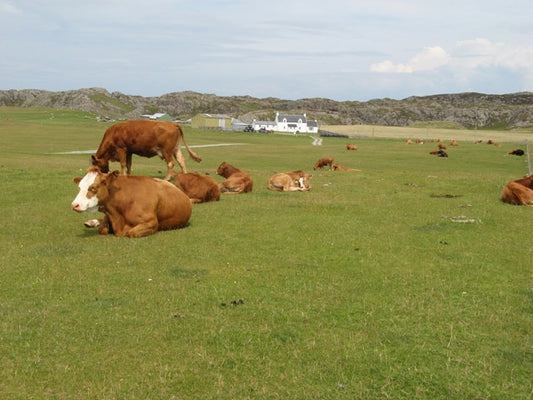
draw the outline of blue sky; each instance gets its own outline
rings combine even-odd
[[[338,100],[365,101],[376,98],[392,98],[472,91],[499,94],[533,90],[533,2],[529,0],[512,1],[479,0],[445,1],[423,0],[404,1],[314,0],[299,1],[201,0],[85,0],[0,0],[0,89],[40,89],[58,91],[92,87],[99,87],[132,95],[153,96],[187,90],[224,96],[243,95],[289,99],[320,97]]]

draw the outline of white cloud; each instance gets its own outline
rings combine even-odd
[[[9,2],[5,2],[3,1],[1,2],[0,3],[0,13],[15,14],[20,14],[21,12],[16,6]]]
[[[469,68],[488,67],[493,66],[514,69],[533,69],[533,47],[528,47],[511,45],[507,45],[501,42],[494,43],[486,39],[478,38],[479,39],[461,41],[457,42],[455,50],[455,60],[465,67]]]
[[[412,73],[420,71],[432,71],[442,67],[447,66],[454,70],[461,70],[465,71],[479,68],[494,67],[513,69],[522,69],[533,70],[533,47],[529,47],[509,45],[501,42],[492,42],[488,39],[478,38],[478,39],[458,41],[450,54],[440,46],[426,47],[405,63],[394,63],[391,59],[370,65],[370,71],[380,73]]]
[[[17,14],[21,14],[21,11],[14,5],[10,2],[1,1],[0,4],[0,15],[3,14],[13,15]]]
[[[387,73],[411,73],[419,71],[429,71],[434,70],[449,63],[451,57],[441,47],[437,46],[433,47],[425,47],[421,52],[417,54],[407,63],[401,63],[395,64],[389,60],[374,64],[369,67],[372,72]]]

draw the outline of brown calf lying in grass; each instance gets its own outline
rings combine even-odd
[[[268,189],[276,191],[308,191],[311,189],[310,180],[312,176],[300,170],[292,171],[293,172],[280,173],[273,175],[268,181]]]
[[[251,178],[248,174],[241,170],[225,162],[222,162],[217,169],[216,174],[226,178],[219,186],[221,193],[244,193],[252,191],[253,187],[253,182]]]
[[[339,164],[334,164],[333,167],[334,170],[337,171],[360,171],[362,170],[346,167]]]

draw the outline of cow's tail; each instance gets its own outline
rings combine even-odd
[[[182,130],[180,126],[178,125],[176,125],[177,127],[182,140],[183,140],[183,144],[184,144],[190,156],[197,162],[201,162],[202,160],[202,158],[197,154],[189,148],[188,144],[187,144]],[[179,142],[178,140],[178,144],[179,146]]]

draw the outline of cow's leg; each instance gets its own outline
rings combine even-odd
[[[176,150],[174,155],[177,162],[181,169],[183,173],[187,173],[184,156],[183,155],[181,149],[178,142],[178,146]]]
[[[116,151],[116,155],[119,162],[120,162],[121,168],[121,174],[124,175],[125,175],[127,162],[127,154],[125,150],[121,149],[117,149]]]
[[[219,186],[221,193],[231,194],[232,193],[238,193],[239,188],[235,186],[225,182],[222,182]]]
[[[99,234],[106,235],[113,232],[110,221],[107,215],[102,219],[100,220],[100,224],[98,228],[99,230]]]
[[[87,220],[83,225],[89,228],[93,228],[98,227],[102,224],[103,220],[102,218],[98,218],[100,219],[95,219]]]
[[[132,156],[132,153],[128,151],[126,155],[126,161],[127,175],[131,175]]]
[[[144,223],[139,224],[135,226],[126,232],[125,231],[125,236],[132,237],[138,237],[147,236],[156,233],[158,229],[158,223],[156,217],[154,219]]]
[[[168,180],[167,181],[172,177],[173,173],[174,163],[171,155],[171,157],[166,159],[167,165],[167,173],[165,177],[164,176],[164,180]]]
[[[225,185],[223,186],[225,187],[221,188],[221,192],[229,193],[234,194],[240,193],[244,191],[245,185],[241,183],[230,183]]]

